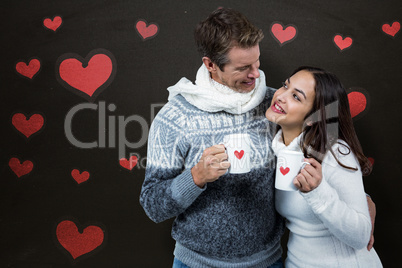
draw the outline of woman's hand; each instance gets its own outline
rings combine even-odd
[[[295,178],[293,182],[296,187],[302,192],[309,192],[313,190],[318,187],[322,180],[322,166],[318,161],[313,158],[307,158],[309,159],[304,159],[304,161],[310,163],[310,165],[306,165]]]

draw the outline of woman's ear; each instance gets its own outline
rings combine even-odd
[[[313,120],[312,115],[308,116],[304,121],[304,126],[309,126],[310,128],[313,124]]]

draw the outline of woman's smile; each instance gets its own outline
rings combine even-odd
[[[286,114],[286,113],[280,105],[276,102],[273,103],[275,104],[271,106],[271,108],[275,113]]]

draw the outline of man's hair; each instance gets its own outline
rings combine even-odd
[[[196,43],[198,50],[202,55],[202,57],[207,57],[223,71],[224,66],[229,62],[227,55],[232,47],[249,48],[258,45],[264,36],[262,30],[253,25],[244,15],[239,12],[229,8],[220,8],[211,13],[209,17],[199,23],[196,27],[194,34]]]

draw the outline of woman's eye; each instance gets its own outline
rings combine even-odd
[[[295,94],[293,94],[294,99],[298,100],[299,102],[300,100],[300,98]]]
[[[285,82],[282,82],[282,86],[286,89],[288,88]]]

